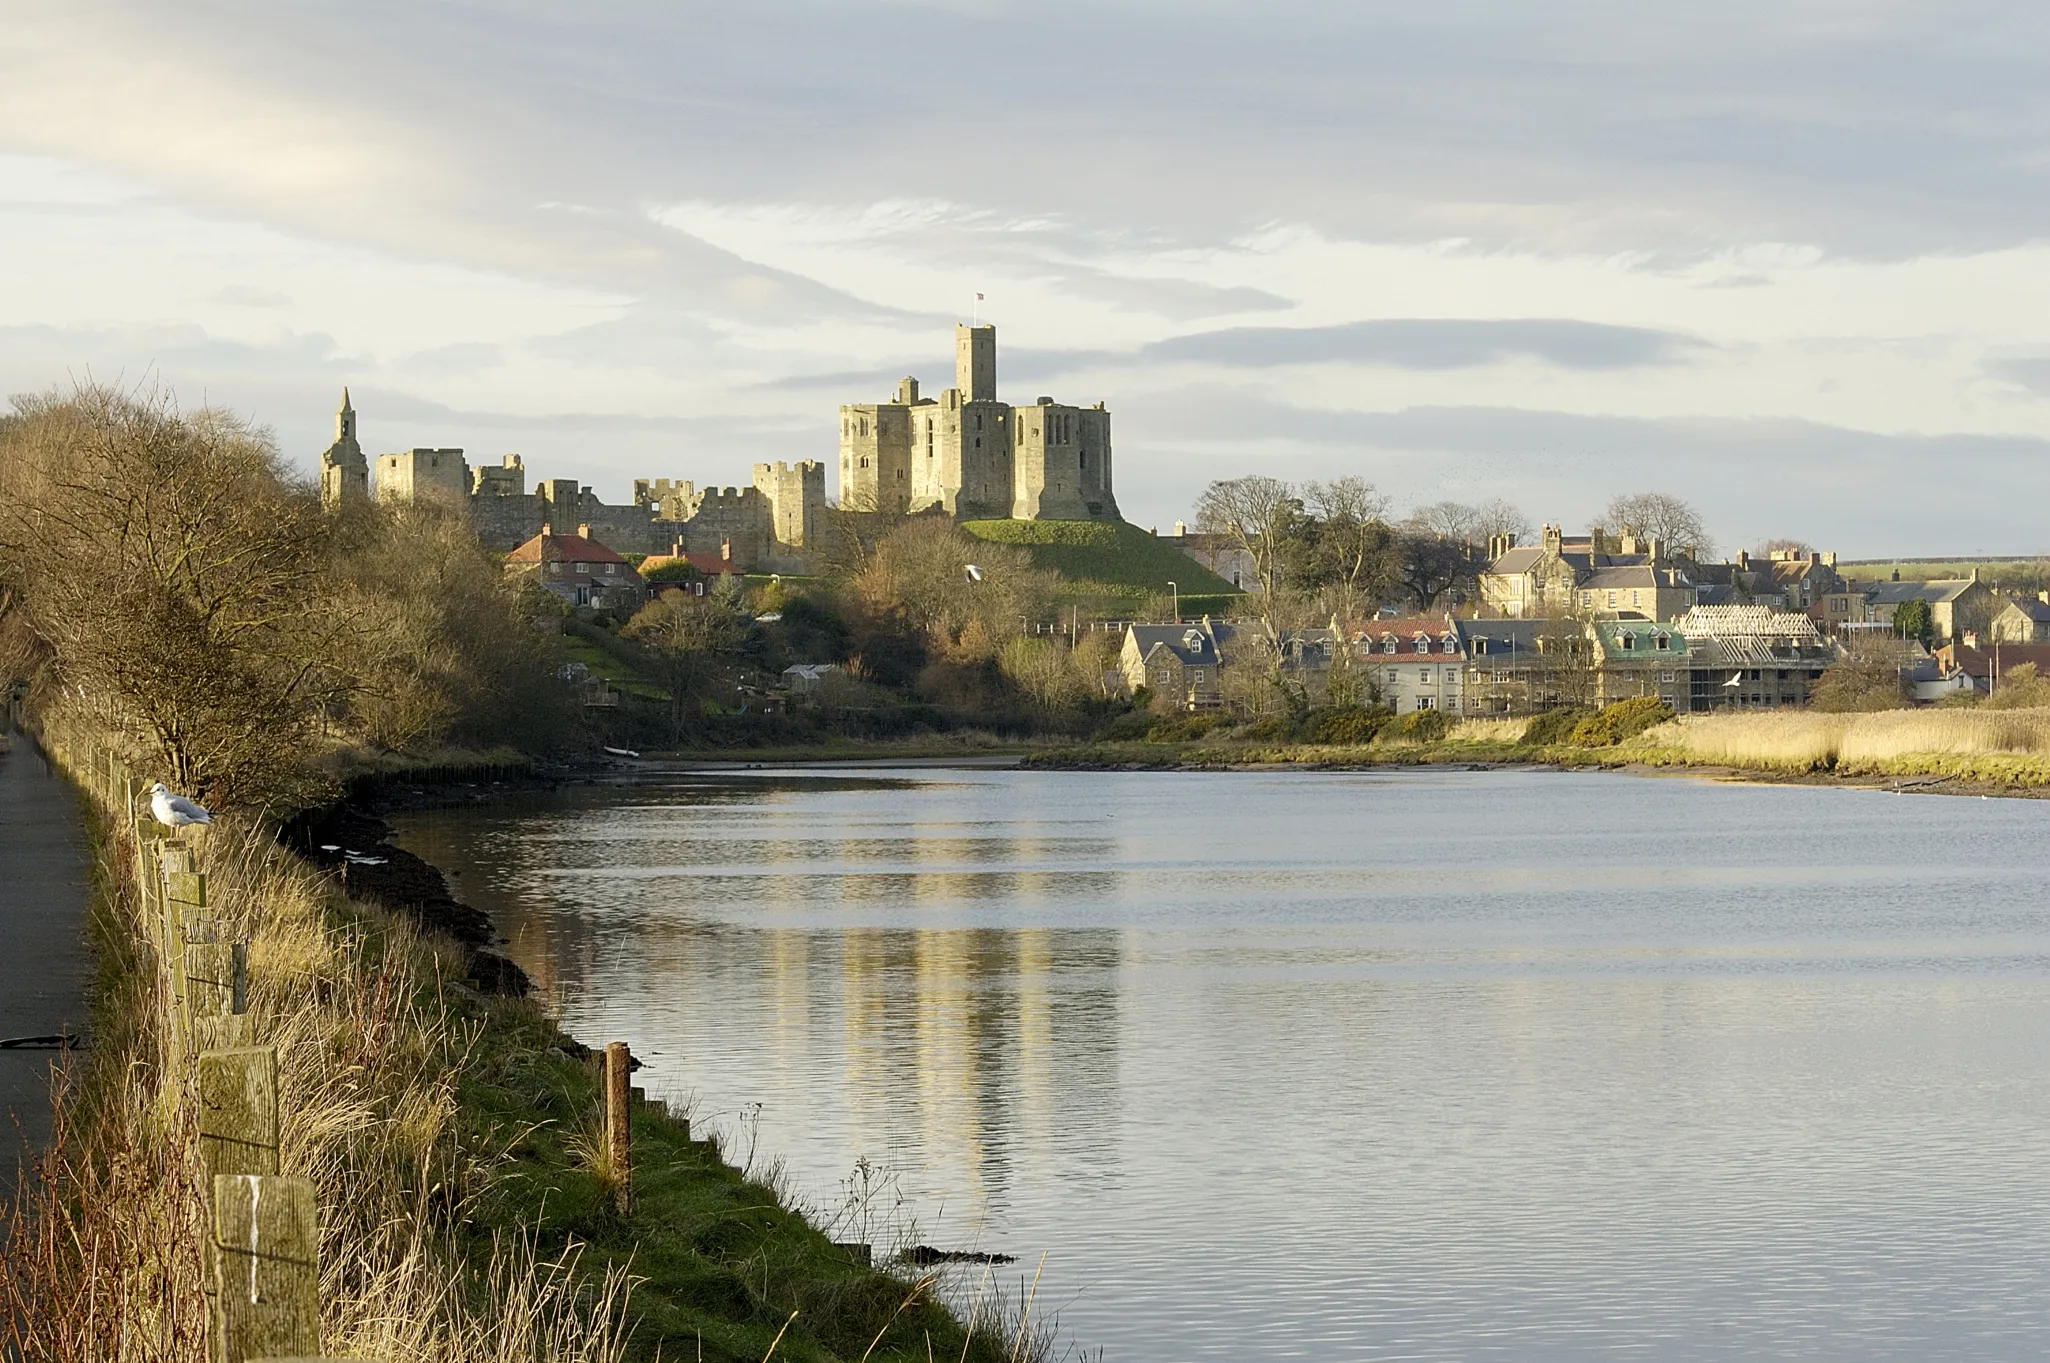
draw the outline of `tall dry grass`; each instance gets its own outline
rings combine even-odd
[[[1446,742],[1462,743],[1513,745],[1521,741],[1530,721],[1528,716],[1513,717],[1462,719],[1454,723],[1448,732]]]
[[[312,1180],[321,1210],[323,1333],[327,1352],[407,1363],[616,1363],[623,1356],[629,1283],[617,1269],[593,1279],[576,1271],[575,1254],[544,1260],[524,1241],[479,1247],[464,1227],[499,1175],[503,1153],[466,1144],[458,1129],[458,1084],[478,1035],[455,1000],[464,968],[452,949],[426,942],[403,921],[352,903],[253,823],[224,817],[205,840],[210,912],[249,942],[250,1010],[255,1041],[278,1049],[282,1173]],[[209,1232],[189,1068],[165,1064],[166,1031],[155,983],[157,967],[128,869],[133,852],[118,820],[102,825],[98,941],[115,992],[104,1000],[84,1101],[60,1105],[61,1140],[23,1183],[0,1231],[0,1357],[68,1363],[178,1363],[205,1356],[201,1245]]]
[[[1689,715],[1648,731],[1629,746],[1661,752],[1686,762],[1791,772],[1832,771],[1894,774],[1921,771],[1956,773],[1982,758],[2023,775],[2050,757],[2050,709],[1979,710],[1936,709],[1849,713],[1823,713],[1799,711]]]

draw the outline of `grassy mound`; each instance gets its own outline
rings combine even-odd
[[[960,529],[981,540],[1018,546],[1030,554],[1037,566],[1057,571],[1087,592],[1139,601],[1167,595],[1169,581],[1177,583],[1186,616],[1192,607],[1205,610],[1239,593],[1230,582],[1209,571],[1168,542],[1125,522],[988,520],[963,522]]]

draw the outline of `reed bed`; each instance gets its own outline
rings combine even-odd
[[[1998,779],[2050,779],[2050,708],[2000,710],[1941,709],[1846,713],[1792,711],[1685,716],[1647,732],[1621,752],[1694,764],[1719,765],[1782,772],[1984,775]]]
[[[1521,742],[1530,722],[1529,716],[1476,719],[1463,719],[1454,723],[1448,732],[1445,741],[1453,743],[1512,746]]]

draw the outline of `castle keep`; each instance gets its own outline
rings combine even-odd
[[[636,480],[632,505],[609,506],[572,478],[539,480],[529,492],[522,456],[508,453],[498,465],[470,466],[461,448],[415,448],[376,457],[374,493],[378,501],[434,502],[465,511],[484,544],[505,553],[540,534],[544,525],[582,528],[577,532],[623,554],[709,553],[728,558],[744,571],[803,573],[819,543],[825,510],[825,469],[819,461],[754,465],[752,486],[719,488],[666,479]],[[337,419],[337,440],[320,457],[323,504],[331,507],[369,499],[374,488],[356,433],[356,416],[346,392]]]
[[[1086,408],[1063,405],[1041,396],[1033,406],[1016,408],[997,399],[995,327],[956,326],[956,385],[935,398],[921,397],[917,379],[903,378],[892,402],[841,406],[840,503],[850,509],[902,514],[937,507],[960,519],[1120,520],[1113,493],[1109,416],[1102,403]]]

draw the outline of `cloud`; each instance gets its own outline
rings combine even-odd
[[[292,307],[294,299],[282,292],[250,285],[234,284],[221,287],[208,296],[212,301],[236,307],[262,309],[283,309]]]
[[[1391,319],[1317,327],[1239,327],[1175,337],[1147,345],[1140,354],[1143,359],[1207,362],[1243,368],[1334,362],[1360,362],[1412,369],[1466,368],[1528,358],[1569,369],[1604,370],[1673,362],[1704,346],[1697,339],[1670,332],[1565,319],[1466,320],[1462,319]]]

